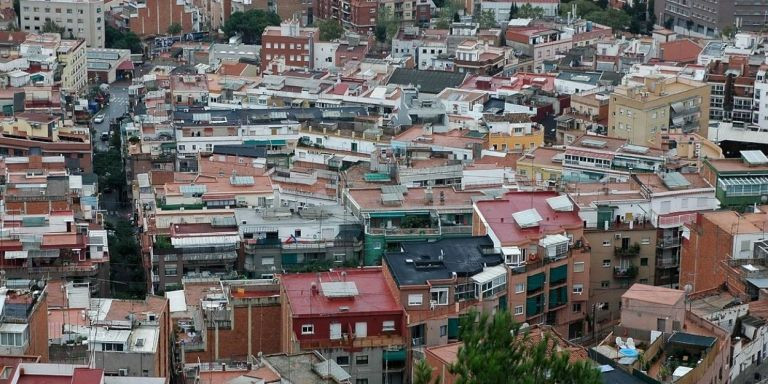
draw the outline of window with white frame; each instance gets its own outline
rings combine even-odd
[[[583,272],[584,272],[585,268],[585,262],[575,262],[574,264],[573,271],[574,273]]]
[[[430,295],[431,303],[438,305],[448,305],[448,300],[449,288],[432,288],[430,291]]]
[[[332,340],[336,340],[341,339],[342,333],[341,327],[341,323],[331,323],[330,326],[330,339]]]
[[[514,311],[514,315],[518,316],[524,314],[524,310],[522,305],[517,305],[519,306],[515,306]]]
[[[418,306],[422,305],[423,301],[423,295],[421,294],[409,294],[408,297],[408,305],[411,306]]]
[[[15,346],[19,347],[23,346],[26,338],[24,333],[0,332],[0,345],[7,346]]]
[[[382,326],[382,331],[386,331],[384,332],[391,331],[395,331],[395,322],[393,321],[383,321]]]
[[[487,298],[492,296],[498,293],[506,290],[507,274],[502,275],[497,277],[490,281],[478,284],[480,291],[477,297]]]
[[[515,293],[523,293],[525,290],[525,283],[516,283],[515,286]]]
[[[301,331],[302,335],[314,334],[314,325],[310,324],[303,324],[302,327]]]
[[[582,294],[583,290],[583,284],[581,283],[575,283],[577,284],[573,284],[573,288],[572,292],[575,294]]]

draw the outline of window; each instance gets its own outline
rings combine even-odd
[[[601,281],[601,287],[604,288],[608,288],[610,286],[610,282],[608,281]]]
[[[576,262],[574,263],[573,272],[577,273],[580,272],[584,272],[585,267],[585,263],[583,262]]]
[[[23,346],[24,344],[23,340],[24,338],[22,333],[16,333],[2,332],[0,335],[0,345],[7,346]]]
[[[515,293],[521,293],[525,291],[525,283],[516,283],[515,286]]]
[[[356,384],[368,384],[368,379],[356,379]]]
[[[577,284],[573,284],[573,294],[576,294],[581,295],[583,291],[583,284],[581,283],[575,283]]]
[[[745,240],[741,241],[741,246],[740,250],[743,252],[751,250],[750,249],[750,244],[751,246],[750,240]]]
[[[480,286],[480,290],[478,296],[484,298],[488,298],[502,291],[506,292],[506,282],[507,274],[502,275],[497,277],[490,281],[485,282]]]
[[[431,299],[431,303],[438,305],[448,305],[448,298],[449,288],[432,288],[430,291]]]
[[[444,325],[440,326],[440,336],[442,337],[447,336],[447,325]]]
[[[177,276],[177,266],[175,265],[165,265],[164,269],[165,271],[165,275],[168,276]]]
[[[605,268],[609,268],[611,265],[611,260],[609,259],[604,259],[602,262],[602,266]]]
[[[411,306],[418,306],[422,305],[423,301],[423,295],[421,294],[409,294],[408,297],[408,305]]]
[[[262,257],[262,265],[274,265],[274,257]]]
[[[358,338],[362,338],[367,337],[367,322],[357,322],[355,325],[355,336]]]
[[[355,360],[355,365],[368,365],[368,355],[356,355]]]
[[[314,334],[314,325],[310,324],[303,324],[302,327],[301,331],[302,335],[305,335]]]
[[[641,258],[640,261],[640,265],[643,266],[648,266],[648,258]]]
[[[573,303],[572,308],[572,312],[577,313],[581,312],[581,303]]]
[[[641,244],[647,245],[650,244],[650,239],[649,237],[645,237],[641,239]]]
[[[349,364],[349,356],[337,356],[336,359],[337,364],[341,366],[348,366]]]
[[[603,246],[606,247],[610,247],[611,245],[611,241],[609,240],[604,240],[602,243]]]
[[[395,322],[393,321],[384,321],[382,324],[382,331],[395,331]]]
[[[341,339],[342,334],[341,329],[341,323],[331,323],[330,326],[330,339],[332,340],[336,340]]]
[[[641,284],[646,284],[648,283],[648,279],[642,278],[644,279],[640,279],[639,282]]]
[[[517,316],[522,315],[524,314],[524,310],[522,305],[517,305],[519,306],[515,306],[514,311],[514,315]]]

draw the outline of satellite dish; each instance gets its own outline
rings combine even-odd
[[[684,286],[684,290],[686,294],[690,294],[692,292],[693,286],[691,284],[687,284]]]

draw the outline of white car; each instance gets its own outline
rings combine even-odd
[[[93,122],[99,124],[103,122],[104,120],[104,116],[103,114],[99,114],[94,117]]]

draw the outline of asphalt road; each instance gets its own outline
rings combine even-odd
[[[104,113],[105,117],[103,122],[98,124],[94,122],[93,126],[96,132],[93,139],[94,143],[94,149],[98,151],[106,151],[108,148],[108,142],[101,141],[101,137],[102,133],[109,133],[109,126],[111,122],[121,116],[127,111],[129,106],[128,88],[129,82],[115,82],[110,87],[110,103],[100,113]]]

